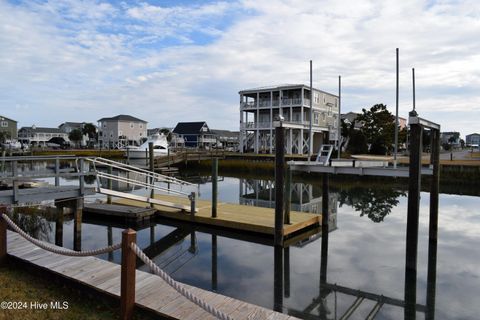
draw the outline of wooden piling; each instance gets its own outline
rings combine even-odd
[[[127,229],[122,232],[122,252],[121,275],[121,292],[120,303],[121,313],[120,318],[123,320],[128,320],[132,319],[135,302],[135,286],[136,264],[136,255],[129,245],[132,243],[136,243],[136,232],[132,229]]]
[[[57,157],[55,160],[55,185],[56,187],[60,186],[60,175],[59,177],[60,169],[60,159]]]
[[[292,170],[291,172],[290,166],[287,166],[286,172],[285,193],[286,194],[285,201],[285,210],[284,223],[287,224],[291,224],[290,220],[291,202],[291,194],[292,174]]]
[[[80,196],[82,196],[83,197],[85,193],[85,176],[83,172],[84,166],[84,159],[82,158],[80,158],[79,163],[79,174],[80,172],[79,178]]]
[[[416,289],[417,267],[418,234],[419,220],[420,195],[421,179],[421,165],[422,143],[422,135],[423,129],[420,124],[410,124],[411,131],[410,138],[409,184],[408,199],[407,227],[406,234],[405,286],[405,310],[404,315],[406,319],[414,318],[416,313]]]
[[[433,173],[431,177],[430,202],[429,231],[428,261],[427,282],[426,307],[425,320],[431,320],[435,319],[436,274],[437,258],[438,223],[439,182],[440,176],[439,156],[440,150],[440,130],[431,130],[432,143],[431,146],[431,163],[433,166]]]
[[[73,242],[73,246],[75,251],[81,251],[82,226],[83,206],[83,199],[77,199],[73,207],[74,215],[74,227]]]
[[[212,208],[211,215],[212,213],[212,218],[216,218],[217,216],[217,207],[218,187],[218,158],[213,158],[212,161]]]
[[[285,131],[280,121],[280,125],[275,128],[275,147],[276,149],[275,160],[275,229],[274,242],[275,246],[283,246],[283,235],[284,213],[284,185],[285,163],[285,151],[284,149]]]
[[[62,247],[63,245],[63,228],[64,218],[63,211],[63,207],[59,206],[56,206],[56,211],[55,230],[55,245]]]
[[[149,169],[153,174],[154,172],[154,153],[153,142],[149,142],[148,146],[149,148],[149,160],[150,158],[149,165]],[[150,196],[153,200],[154,196],[154,190],[152,187],[151,192],[151,196]],[[153,186],[154,182],[155,182],[153,176],[150,180],[150,182]],[[153,209],[154,205],[154,204],[152,203],[150,204]]]

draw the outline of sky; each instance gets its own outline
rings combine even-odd
[[[66,121],[97,123],[98,118],[129,114],[148,121],[148,127],[174,127],[178,121],[206,121],[211,128],[239,130],[239,90],[286,83],[309,83],[309,60],[313,61],[313,87],[338,94],[338,75],[342,76],[342,112],[358,112],[377,103],[385,103],[391,112],[395,114],[395,49],[400,50],[400,86],[399,115],[405,117],[412,108],[412,67],[416,75],[416,107],[420,116],[440,124],[443,131],[459,131],[461,136],[480,131],[480,41],[480,1],[385,0],[381,1],[296,0],[182,1],[115,1],[75,0],[29,1],[0,0],[0,115],[19,121],[19,126],[57,126]]]

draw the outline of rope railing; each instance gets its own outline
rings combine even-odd
[[[215,308],[206,302],[195,295],[190,291],[182,284],[176,281],[171,277],[164,271],[159,267],[150,259],[146,255],[136,244],[137,243],[131,242],[130,246],[140,260],[141,260],[149,267],[152,272],[158,276],[174,289],[187,299],[219,319],[224,320],[232,320],[234,319],[223,312]]]
[[[69,249],[61,248],[51,245],[39,240],[34,238],[29,235],[18,226],[5,214],[1,214],[1,216],[7,223],[10,227],[24,238],[30,242],[43,249],[57,254],[68,256],[82,257],[89,256],[94,256],[115,251],[116,250],[121,248],[121,243],[99,249],[82,251],[74,251]]]

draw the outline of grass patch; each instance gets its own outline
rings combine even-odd
[[[50,281],[45,278],[30,273],[26,270],[10,264],[0,267],[0,301],[20,302],[27,303],[28,308],[24,310],[8,310],[2,309],[0,312],[0,319],[19,319],[23,320],[64,319],[119,319],[119,307],[97,298],[91,297],[68,286],[57,283],[57,281]],[[68,302],[68,309],[62,310],[56,310],[49,308],[52,301]],[[49,307],[45,310],[35,310],[30,308],[31,302],[47,303]],[[150,319],[142,315],[137,315],[133,319]]]
[[[94,157],[99,157],[115,159],[122,158],[124,157],[124,151],[120,150],[107,150],[85,149],[80,149],[76,150],[34,150],[33,153],[34,156],[71,156]]]

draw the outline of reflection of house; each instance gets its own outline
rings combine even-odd
[[[8,139],[17,139],[17,121],[10,119],[0,115],[0,132],[2,132],[6,133]]]
[[[214,134],[210,130],[206,122],[202,121],[203,122],[179,122],[174,129],[173,132],[178,138],[175,138],[182,142],[182,138],[183,139],[185,147],[206,148],[214,146],[217,142]]]
[[[105,148],[122,148],[129,145],[140,145],[143,139],[147,137],[147,122],[129,115],[120,115],[110,118],[103,118],[98,121],[99,136],[98,138],[100,147]]]
[[[469,146],[476,147],[480,146],[480,134],[478,133],[472,133],[474,134],[466,135],[466,145]]]
[[[243,205],[248,205],[271,208],[275,208],[275,192],[274,181],[266,180],[240,179],[239,184],[240,196],[239,203]],[[308,212],[321,214],[322,210],[322,190],[310,184],[298,183],[293,183],[291,187],[291,210],[294,211]],[[329,193],[329,227],[331,231],[337,229],[337,195],[333,193]]]
[[[240,91],[240,148],[241,152],[245,151],[273,153],[274,147],[274,132],[273,121],[280,113],[284,118],[283,125],[286,129],[285,141],[287,154],[307,154],[309,149],[319,150],[320,145],[336,139],[337,132],[338,102],[338,96],[313,88],[312,115],[312,121],[310,121],[310,101],[311,97],[310,88],[302,84],[289,84],[277,86],[264,87]],[[310,123],[312,124],[312,131],[313,141],[309,144],[310,130]]]
[[[233,151],[237,151],[239,147],[239,132],[237,131],[219,130],[212,130],[212,132],[216,137],[217,143],[217,147]]]
[[[18,139],[20,142],[28,145],[45,146],[47,142],[51,139],[55,137],[63,138],[67,142],[69,141],[68,134],[57,128],[36,127],[35,125],[31,127],[22,127],[18,132]]]

